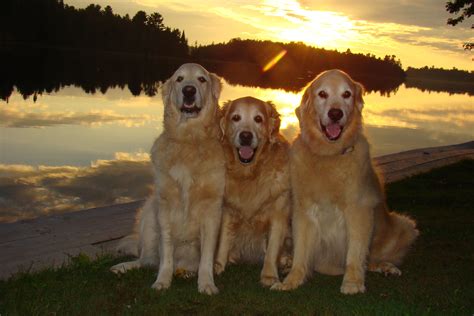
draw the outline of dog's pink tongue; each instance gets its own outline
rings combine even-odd
[[[244,146],[239,149],[239,153],[240,157],[244,159],[248,159],[252,158],[253,154],[254,154],[254,150],[249,146]]]
[[[328,135],[332,138],[334,138],[338,137],[342,130],[340,125],[336,123],[332,123],[327,126],[326,127],[326,131]]]

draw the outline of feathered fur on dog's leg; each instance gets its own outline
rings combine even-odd
[[[225,269],[228,262],[229,254],[231,247],[232,249],[233,239],[232,233],[230,228],[231,222],[231,217],[228,210],[224,206],[223,211],[222,220],[220,233],[218,245],[217,252],[214,265],[214,272],[217,276],[224,272]]]
[[[288,219],[287,221],[289,210],[289,192],[281,195],[277,200],[275,204],[278,207],[282,207],[282,211],[277,210],[271,220],[271,224],[269,232],[269,239],[265,255],[263,268],[261,272],[260,281],[263,286],[269,287],[280,281],[278,273],[278,257],[282,249],[284,241],[288,231]]]
[[[366,289],[365,286],[365,280],[366,262],[369,251],[369,247],[373,230],[374,221],[373,208],[370,206],[360,205],[362,206],[351,206],[344,210],[348,237],[348,247],[346,259],[346,265],[341,291],[344,294],[349,294],[364,293]]]
[[[293,216],[292,226],[293,232],[293,241],[294,249],[293,264],[290,272],[282,283],[276,283],[270,288],[273,290],[291,290],[295,289],[304,283],[309,274],[313,272],[314,264],[314,256],[318,249],[320,240],[319,235],[319,223],[309,216],[309,210],[295,210]]]

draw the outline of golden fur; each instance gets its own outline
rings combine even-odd
[[[223,117],[221,121],[221,127],[223,131],[223,144],[227,167],[222,226],[215,266],[215,270],[218,275],[223,272],[228,261],[233,262],[264,263],[260,279],[263,286],[270,286],[279,280],[278,275],[277,264],[288,231],[290,211],[290,187],[288,163],[288,143],[279,132],[280,118],[273,104],[250,97],[244,97],[227,103],[223,109]],[[243,162],[238,150],[244,145],[239,138],[242,132],[252,133],[252,139],[248,146],[255,149],[253,159],[249,162]]]
[[[139,240],[137,252],[140,256],[138,260],[113,266],[112,271],[118,273],[150,263],[154,264],[159,256],[159,275],[152,287],[158,290],[166,289],[170,286],[173,274],[184,273],[187,277],[198,271],[198,289],[200,293],[213,294],[219,292],[213,280],[213,261],[220,226],[225,180],[224,154],[220,142],[220,131],[218,119],[218,100],[221,88],[221,80],[215,75],[208,72],[199,64],[183,64],[162,87],[164,107],[164,131],[155,141],[151,151],[151,155],[155,173],[155,193],[146,203],[139,216],[136,228]],[[186,101],[185,88],[194,87],[195,95],[190,101]],[[199,108],[200,112],[185,112],[186,108]]]
[[[347,294],[353,294],[365,291],[365,274],[367,261],[369,270],[398,275],[402,274],[397,267],[419,233],[413,220],[405,216],[388,211],[381,182],[373,167],[369,151],[369,145],[362,129],[363,87],[340,70],[331,70],[321,74],[306,87],[300,106],[296,111],[300,124],[301,132],[294,142],[290,151],[290,169],[293,194],[293,218],[292,223],[294,251],[292,270],[282,283],[275,284],[271,289],[288,290],[299,287],[313,271],[333,275],[344,274],[341,292]],[[343,117],[335,124],[328,113],[332,109],[336,109],[336,113],[342,111]]]

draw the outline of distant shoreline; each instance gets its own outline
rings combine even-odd
[[[13,41],[0,41],[0,53],[14,53],[23,51],[25,49],[51,50],[61,53],[73,52],[76,53],[84,53],[87,55],[108,55],[118,57],[149,60],[175,61],[190,62],[199,62],[215,64],[232,64],[250,66],[259,66],[258,64],[246,61],[230,61],[222,59],[204,58],[199,58],[191,56],[179,56],[161,55],[138,52],[132,52],[113,50],[109,50],[97,49],[89,47],[74,47],[47,45],[40,43],[23,42]],[[409,66],[405,71],[406,77],[405,82],[434,82],[463,85],[467,87],[474,87],[474,72],[471,72],[472,78],[468,78],[463,80],[416,74],[408,70],[421,70],[422,68],[416,69]],[[392,78],[397,77],[389,74],[385,76],[376,75],[369,73],[359,73],[359,76],[367,77]],[[451,70],[439,69],[449,73]],[[28,55],[33,54],[29,50]]]

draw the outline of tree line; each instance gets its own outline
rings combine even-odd
[[[474,71],[470,72],[454,68],[449,70],[445,69],[425,66],[421,68],[414,68],[410,67],[406,70],[407,76],[405,84],[408,87],[414,87],[424,91],[429,91],[446,92],[450,94],[458,93],[463,94],[474,95]]]
[[[188,55],[188,44],[184,31],[173,29],[164,25],[162,15],[156,12],[148,15],[143,11],[138,11],[132,18],[128,15],[122,16],[115,14],[109,5],[103,8],[99,5],[91,4],[82,10],[66,4],[61,0],[1,0],[0,5],[0,42],[5,45],[18,44],[30,44],[47,46],[114,51],[120,51],[158,55],[169,55],[179,57]]]
[[[342,52],[309,46],[301,42],[282,43],[265,40],[252,40],[248,39],[244,40],[237,38],[225,43],[220,43],[203,46],[199,46],[192,48],[192,56],[199,59],[207,59],[227,61],[255,63],[264,66],[272,56],[275,56],[282,51],[286,51],[286,55],[281,60],[272,70],[294,73],[302,73],[306,71],[310,71],[314,73],[318,73],[324,70],[335,68],[341,69],[351,74],[369,74],[404,78],[405,76],[400,60],[393,55],[387,55],[383,58],[379,58],[371,54],[354,54],[349,50]]]
[[[301,43],[282,43],[267,41],[233,39],[226,43],[199,46],[190,48],[184,31],[165,26],[162,15],[157,12],[149,14],[139,10],[133,17],[116,15],[110,5],[103,8],[99,5],[91,4],[82,10],[66,4],[61,0],[1,0],[0,5],[0,43],[7,45],[13,43],[21,43],[73,48],[145,53],[151,55],[155,55],[238,62],[245,62],[263,65],[273,56],[283,50],[287,50],[287,55],[270,72],[274,74],[286,73],[285,77],[305,75],[307,71],[318,73],[323,70],[333,68],[340,68],[352,74],[368,73],[403,78],[405,74],[399,61],[392,55],[388,55],[383,58],[378,58],[370,54],[354,54],[349,51],[341,52],[312,47]]]
[[[408,67],[406,71],[407,76],[414,78],[420,78],[434,80],[450,81],[459,82],[468,82],[474,85],[474,71],[468,72],[470,71],[460,70],[456,68],[449,69],[436,68],[433,66],[429,67],[425,66],[426,67],[418,68]]]
[[[128,87],[134,96],[143,93],[154,95],[157,90],[157,83],[167,78],[181,62],[198,62],[223,77],[231,84],[269,88],[280,88],[289,91],[298,91],[319,73],[327,69],[340,68],[362,83],[369,92],[375,91],[387,96],[396,91],[406,76],[399,59],[392,55],[379,58],[372,54],[354,54],[349,50],[342,52],[309,46],[300,42],[288,43],[254,40],[233,39],[224,43],[190,47],[184,31],[169,28],[164,24],[162,15],[157,12],[149,14],[139,10],[133,17],[116,15],[110,6],[102,7],[94,3],[81,10],[65,4],[61,0],[0,0],[0,68],[2,72],[0,79],[0,99],[7,100],[16,87],[24,97],[58,90],[67,85],[79,85],[88,93],[99,91],[105,93],[108,87]],[[283,51],[287,53],[274,67],[267,71],[261,70],[271,59]],[[426,69],[415,71],[410,67],[407,73],[418,75],[425,73]],[[467,78],[472,81],[472,77],[451,73],[456,78]],[[425,77],[432,77],[433,73],[439,70],[431,70]],[[173,57],[165,59],[160,56]]]

